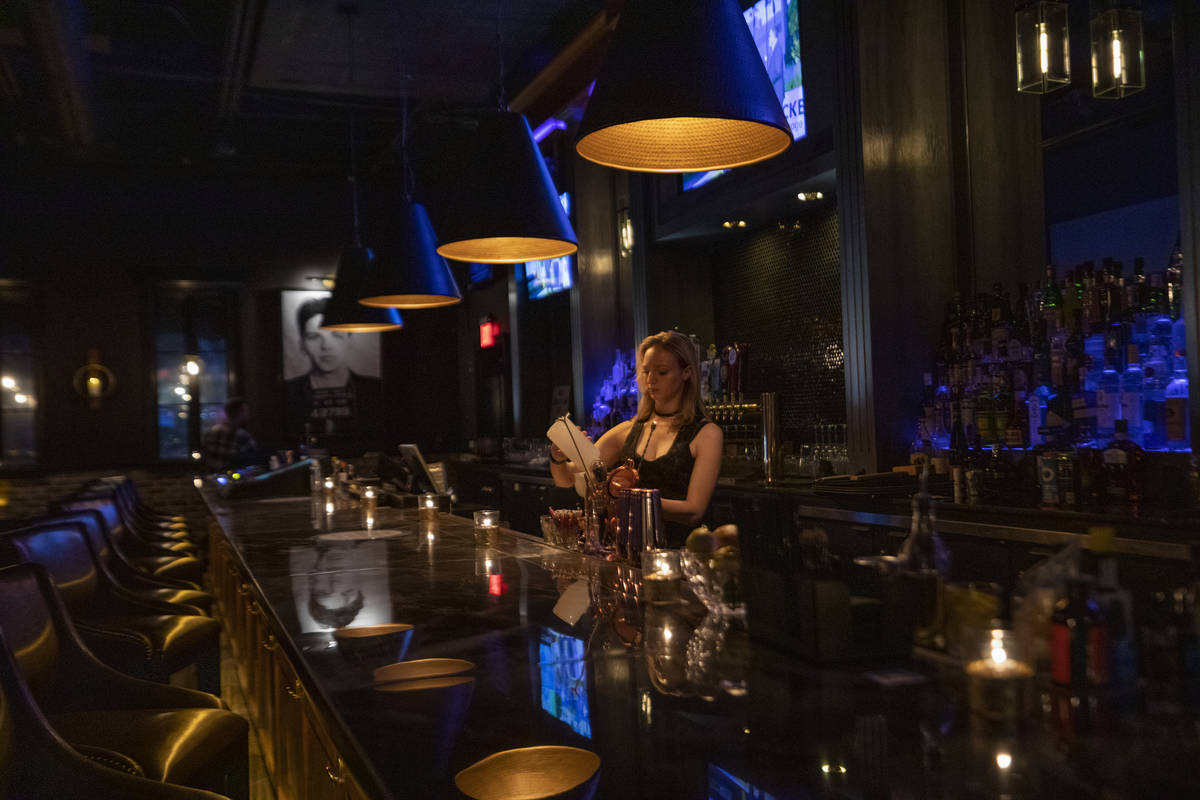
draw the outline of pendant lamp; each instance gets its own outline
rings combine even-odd
[[[321,329],[351,332],[380,332],[400,329],[403,323],[399,311],[394,308],[372,308],[361,305],[358,300],[365,277],[375,259],[371,250],[362,246],[356,234],[354,241],[343,249],[338,265],[335,285],[322,320]]]
[[[704,172],[755,163],[782,153],[793,141],[791,130],[737,0],[629,0],[622,13],[579,129],[576,150],[582,157],[605,166],[644,172]]]
[[[385,258],[375,262],[369,267],[359,300],[363,306],[413,309],[447,306],[461,302],[462,294],[445,259],[437,253],[435,235],[425,207],[413,200],[410,185],[413,175],[408,163],[407,136],[408,127],[407,100],[404,105],[402,125],[402,179],[404,195],[399,214],[398,247]]]
[[[491,113],[483,119],[476,135],[474,151],[466,162],[463,179],[448,208],[437,253],[449,259],[481,263],[517,263],[555,258],[577,252],[577,241],[525,116],[502,110]]]
[[[362,245],[360,236],[354,118],[351,112],[348,127],[350,166],[349,182],[351,189],[352,213],[352,241],[343,250],[338,265],[333,292],[322,320],[321,329],[351,332],[379,332],[402,328],[402,320],[398,311],[390,308],[382,309],[365,307],[358,302],[369,267],[374,260],[374,253]],[[347,24],[348,86],[353,86],[353,18],[357,13],[357,6],[348,2],[339,5],[338,11],[346,16]]]

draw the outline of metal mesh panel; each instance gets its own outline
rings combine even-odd
[[[716,340],[723,345],[735,340],[749,344],[748,394],[753,396],[764,391],[778,391],[783,437],[794,440],[812,440],[812,425],[846,422],[837,212],[833,206],[810,211],[784,230],[772,229],[737,237],[719,245],[713,279]]]

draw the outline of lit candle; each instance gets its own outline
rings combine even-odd
[[[325,505],[326,505],[327,513],[332,513],[332,509],[334,502],[334,482],[332,477],[328,477],[323,480],[323,493]]]
[[[489,539],[493,537],[498,528],[499,518],[499,512],[495,510],[485,510],[474,511],[474,535],[476,544],[490,544]]]
[[[431,493],[427,493],[422,496],[419,507],[419,519],[426,521],[433,521],[437,519],[437,514],[438,510],[437,503],[437,496]]]
[[[679,553],[674,550],[659,549],[645,551],[642,555],[642,582],[644,589],[644,597],[647,603],[658,605],[674,603],[679,597],[678,582],[680,578]]]
[[[375,522],[375,516],[377,508],[377,498],[374,488],[370,487],[366,487],[363,491],[361,504],[362,508],[364,526],[368,531],[373,529]]]
[[[1033,667],[1019,656],[1020,648],[1010,631],[995,628],[980,649],[980,657],[968,661],[965,668],[968,684],[968,704],[972,711],[990,719],[1013,719],[1025,715],[1031,697],[1030,686],[1034,673]]]

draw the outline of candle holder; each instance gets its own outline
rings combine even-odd
[[[499,526],[500,511],[496,510],[485,509],[474,512],[474,540],[476,545],[485,545],[490,544]]]
[[[647,603],[655,605],[666,605],[674,603],[679,600],[679,581],[682,577],[678,551],[667,549],[644,550],[641,556],[643,596]]]
[[[965,664],[968,704],[971,711],[988,720],[1013,720],[1027,716],[1031,710],[1033,667],[1022,644],[1011,630],[997,628],[986,631]]]
[[[368,486],[363,489],[360,502],[362,514],[363,527],[368,531],[373,530],[376,521],[377,505],[378,499],[374,488]]]
[[[436,521],[438,512],[438,498],[436,494],[430,493],[424,493],[419,500],[419,519],[422,521]]]

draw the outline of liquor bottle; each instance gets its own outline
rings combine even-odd
[[[1008,295],[1004,292],[1002,283],[996,281],[993,285],[993,292],[990,303],[991,345],[993,357],[998,361],[1009,361],[1008,348],[1012,322]]]
[[[1048,264],[1046,268],[1046,283],[1041,296],[1040,310],[1042,318],[1047,322],[1049,334],[1062,325],[1061,318],[1063,297],[1061,290],[1056,281],[1054,264]]]
[[[1106,347],[1104,365],[1096,393],[1097,424],[1096,432],[1102,441],[1113,436],[1115,429],[1115,424],[1120,412],[1120,376],[1114,364],[1116,359],[1115,354],[1112,350]]]
[[[1180,451],[1190,449],[1190,429],[1188,413],[1188,377],[1185,363],[1179,363],[1183,360],[1177,358],[1175,371],[1171,380],[1165,390],[1164,411],[1167,445],[1170,450]]]
[[[951,473],[955,503],[962,504],[966,502],[967,487],[966,482],[966,472],[969,460],[969,448],[966,431],[963,424],[961,409],[961,404],[957,401],[952,401],[951,405],[952,421],[948,457]]]
[[[736,401],[736,396],[738,388],[738,373],[739,367],[736,348],[732,344],[725,347],[723,351],[723,375],[724,391],[732,400]]]
[[[1127,420],[1116,420],[1114,438],[1103,450],[1101,456],[1106,499],[1108,507],[1117,511],[1127,511],[1137,514],[1144,494],[1144,450],[1129,439],[1127,433]]]
[[[1056,606],[1051,618],[1051,676],[1054,683],[1081,692],[1107,685],[1109,681],[1108,644],[1108,631],[1106,622],[1098,606],[1090,597],[1091,579],[1080,576],[1067,579],[1067,595]]]
[[[1131,341],[1127,347],[1127,366],[1120,378],[1120,411],[1121,419],[1126,422],[1128,436],[1129,440],[1141,446],[1144,440],[1144,416],[1145,382],[1138,351],[1138,345]]]
[[[1115,529],[1109,526],[1093,526],[1088,528],[1087,552],[1095,572],[1096,580],[1093,598],[1106,620],[1108,627],[1110,677],[1114,684],[1123,686],[1132,684],[1137,679],[1137,661],[1134,630],[1132,598],[1129,592],[1120,586],[1118,572],[1118,563],[1113,549]]]
[[[708,361],[709,365],[710,395],[711,402],[719,402],[722,390],[721,378],[720,361],[718,350],[715,344],[710,344],[707,350]]]
[[[1035,387],[1029,394],[1026,401],[1026,409],[1028,421],[1028,440],[1032,446],[1045,442],[1043,431],[1046,425],[1049,399],[1055,394],[1049,383],[1049,368],[1045,359],[1034,358],[1034,376],[1033,380]]]
[[[1142,257],[1135,257],[1134,262],[1134,275],[1126,284],[1125,307],[1127,316],[1132,320],[1133,340],[1139,347],[1139,352],[1144,352],[1148,333],[1146,325],[1147,320],[1144,312],[1149,296],[1149,286]]]
[[[1014,319],[1009,333],[1008,350],[1008,361],[1015,363],[1019,363],[1025,360],[1025,349],[1029,347],[1031,342],[1030,331],[1027,308],[1027,300],[1028,285],[1020,282],[1018,289],[1018,297],[1014,307]]]
[[[992,443],[1004,443],[1010,422],[1013,397],[1009,382],[1008,373],[1004,365],[999,363],[993,365],[991,380],[992,404]]]
[[[929,469],[922,472],[920,488],[912,502],[912,518],[910,534],[905,540],[898,555],[903,577],[909,584],[916,602],[916,617],[914,631],[914,643],[928,647],[941,647],[944,643],[944,583],[949,573],[950,563],[949,554],[936,530],[935,504],[927,491]]]
[[[1015,471],[1010,463],[1004,458],[999,444],[993,444],[990,451],[990,455],[983,464],[983,492],[985,502],[996,504],[1006,504],[1010,502],[1013,492],[1013,484],[1015,477]]]
[[[1144,401],[1142,446],[1148,450],[1162,450],[1167,448],[1165,397],[1165,391],[1170,381],[1170,375],[1167,363],[1152,347],[1149,359],[1144,368]]]

